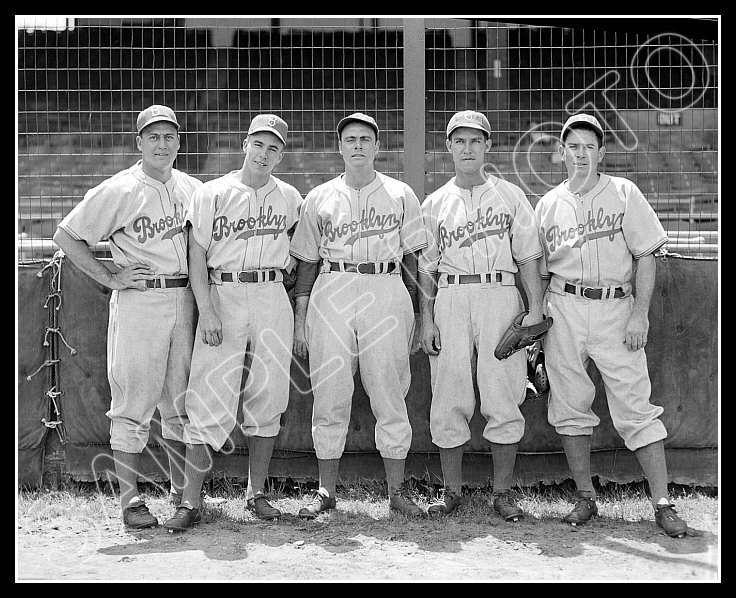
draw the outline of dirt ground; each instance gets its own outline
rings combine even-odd
[[[441,519],[411,520],[388,512],[388,506],[383,514],[371,516],[355,512],[338,521],[325,514],[313,521],[304,521],[286,513],[281,521],[265,522],[252,518],[204,517],[203,522],[182,533],[172,534],[161,527],[137,531],[126,530],[114,511],[106,517],[78,517],[74,522],[19,519],[16,540],[16,581],[139,581],[143,580],[196,581],[412,581],[417,582],[464,581],[699,581],[720,582],[720,555],[717,517],[702,518],[684,539],[669,538],[651,521],[627,521],[605,513],[585,526],[571,527],[555,519],[527,518],[512,525],[492,516],[477,517],[461,512]],[[171,515],[166,505],[150,509],[161,520]]]

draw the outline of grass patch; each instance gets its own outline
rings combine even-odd
[[[102,525],[105,521],[119,516],[118,493],[117,485],[109,482],[92,483],[66,481],[57,489],[19,490],[17,506],[19,524],[23,523],[22,527],[89,524]],[[329,522],[337,525],[360,518],[385,519],[388,513],[386,484],[382,479],[337,486],[338,509],[327,515]],[[645,482],[600,485],[595,478],[599,511],[602,520],[610,522],[652,520],[653,511]],[[559,521],[572,507],[575,501],[575,488],[571,480],[558,485],[548,486],[543,484],[514,488],[520,507],[526,512],[526,521],[542,523],[549,520]],[[247,510],[246,501],[247,479],[213,479],[205,482],[206,521],[217,521],[230,525],[253,520],[254,516]],[[679,514],[691,526],[698,527],[703,520],[709,528],[718,515],[718,488],[691,487],[671,484],[670,491]],[[270,478],[266,487],[272,504],[286,513],[295,514],[308,503],[318,486],[317,482]],[[488,522],[497,518],[492,505],[492,487],[463,487],[463,504],[452,520],[460,522]],[[168,484],[141,483],[139,488],[153,511],[168,511]],[[441,494],[441,486],[426,483],[422,480],[410,480],[409,486],[415,501],[425,509]]]

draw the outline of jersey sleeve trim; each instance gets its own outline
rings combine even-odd
[[[426,241],[422,243],[411,248],[408,248],[404,249],[403,254],[404,255],[417,252],[422,250],[428,247],[428,243]]]
[[[639,259],[648,255],[654,252],[660,248],[670,240],[666,237],[660,239],[650,248],[640,253],[636,254],[632,254],[635,259]]]
[[[319,263],[322,259],[323,258],[319,257],[315,259],[308,258],[292,250],[289,251],[290,255],[304,262],[311,263]]]
[[[77,241],[84,241],[86,242],[75,230],[71,228],[69,224],[63,224],[63,223],[58,225],[58,228],[61,228]]]
[[[539,252],[528,257],[527,257],[520,259],[515,259],[516,263],[520,265],[522,265],[532,261],[539,258],[543,257],[544,253],[545,252],[541,251]]]

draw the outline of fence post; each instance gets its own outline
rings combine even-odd
[[[425,117],[426,106],[425,87],[425,38],[424,19],[404,18],[404,145],[403,166],[405,181],[414,191],[422,203],[425,197],[425,136],[426,132]]]

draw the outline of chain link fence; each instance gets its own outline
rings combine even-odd
[[[605,172],[633,179],[649,199],[670,235],[669,251],[700,258],[717,257],[719,212],[718,155],[718,38],[712,35],[634,30],[624,18],[604,25],[571,19],[569,27],[463,19],[285,18],[185,18],[179,19],[67,18],[54,28],[36,18],[17,18],[17,224],[19,261],[48,259],[56,249],[51,239],[57,225],[90,188],[140,158],[135,146],[134,119],[141,109],[155,102],[172,106],[181,122],[182,146],[175,166],[205,181],[241,166],[242,142],[251,118],[262,111],[280,114],[290,125],[289,150],[275,173],[305,194],[313,187],[335,176],[343,167],[336,145],[335,123],[345,114],[359,110],[375,116],[381,128],[377,169],[411,183],[421,200],[453,175],[453,164],[443,142],[448,118],[457,110],[476,109],[487,114],[493,129],[493,149],[487,160],[494,173],[523,187],[532,204],[566,176],[556,148],[561,125],[573,111],[594,111],[607,129]]]

